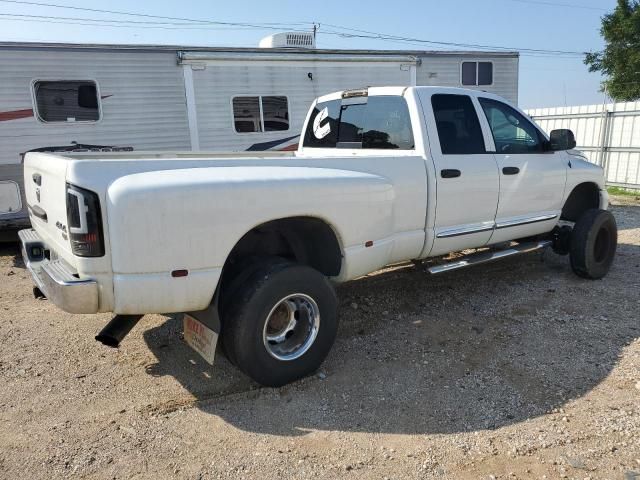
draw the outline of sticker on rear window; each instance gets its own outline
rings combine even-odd
[[[319,124],[329,116],[328,107],[326,107],[318,113],[315,118],[313,124],[313,128],[314,136],[318,139],[322,139],[330,133],[331,129],[329,122],[322,126]]]

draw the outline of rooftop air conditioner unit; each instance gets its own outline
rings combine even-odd
[[[315,48],[315,40],[313,32],[284,32],[282,33],[277,33],[266,37],[259,41],[259,48]]]

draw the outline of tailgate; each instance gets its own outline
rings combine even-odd
[[[40,236],[55,253],[70,262],[74,259],[68,238],[66,204],[66,170],[69,159],[65,157],[51,154],[39,153],[29,153],[25,156],[24,171],[25,195],[31,223]]]

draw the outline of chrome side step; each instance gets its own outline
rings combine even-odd
[[[511,256],[543,249],[552,245],[552,240],[545,240],[543,241],[531,242],[520,244],[501,250],[492,250],[474,253],[468,255],[454,260],[448,263],[433,266],[427,269],[432,274],[437,274],[485,263]]]

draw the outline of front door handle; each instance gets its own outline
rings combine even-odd
[[[441,177],[444,178],[453,178],[460,177],[461,175],[461,171],[456,169],[444,169],[442,170],[441,171]]]
[[[519,173],[520,171],[521,170],[517,167],[505,167],[502,169],[502,173],[505,175],[514,175]]]

